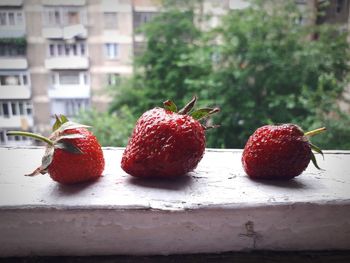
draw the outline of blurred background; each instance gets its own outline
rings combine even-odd
[[[305,131],[324,126],[328,128],[327,132],[314,138],[314,142],[324,149],[350,149],[350,136],[349,35],[350,21],[349,16],[350,0],[246,0],[25,0],[0,0],[0,145],[32,145],[36,142],[20,136],[6,136],[7,130],[20,130],[36,132],[46,135],[50,134],[55,114],[63,114],[76,121],[90,125],[103,146],[125,146],[137,119],[145,110],[161,105],[164,100],[171,99],[181,108],[195,95],[199,96],[198,106],[218,106],[222,111],[211,121],[221,127],[207,131],[207,146],[218,148],[243,148],[249,136],[258,127],[266,124],[291,122],[300,125]]]

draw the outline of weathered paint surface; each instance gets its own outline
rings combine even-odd
[[[53,181],[46,174],[32,178],[22,176],[40,165],[43,148],[0,148],[0,256],[41,255],[95,255],[118,254],[140,255],[235,251],[260,249],[279,250],[299,250],[350,249],[350,151],[325,151],[325,161],[317,154],[318,163],[324,170],[318,170],[310,164],[305,173],[290,181],[253,181],[246,176],[240,164],[242,150],[207,150],[203,159],[195,171],[175,180],[149,180],[130,177],[119,167],[123,148],[104,148],[106,168],[101,179],[92,183],[69,186],[62,186]]]

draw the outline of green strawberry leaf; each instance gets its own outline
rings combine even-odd
[[[62,124],[60,119],[56,114],[55,116],[56,120],[52,128],[52,130],[53,132],[57,130]]]
[[[62,124],[68,122],[69,122],[68,118],[64,115],[60,114],[60,119]]]
[[[55,143],[55,148],[61,149],[69,152],[75,154],[83,154],[83,153],[80,149],[80,148],[75,145],[74,144],[70,142],[65,140],[58,141],[60,142]]]
[[[321,170],[322,169],[318,166],[314,153],[311,152],[311,159],[314,165],[317,169]]]
[[[166,100],[168,101],[163,102],[164,108],[169,111],[177,113],[175,112],[177,112],[177,108],[176,104],[172,101],[170,100]]]
[[[184,115],[186,114],[192,110],[197,100],[197,98],[198,97],[194,96],[191,101],[180,110],[179,111],[178,113]]]
[[[195,119],[198,120],[207,116],[209,116],[209,112],[210,112],[214,109],[210,108],[201,108],[203,109],[199,109],[194,111],[189,115],[191,116]]]
[[[199,109],[194,111],[189,115],[191,116],[196,120],[200,120],[210,116],[211,115],[221,110],[218,109],[220,108],[201,108],[203,109]]]
[[[55,116],[56,120],[52,128],[52,131],[55,131],[61,127],[62,125],[63,124],[67,122],[69,122],[68,118],[65,116],[61,114],[59,117],[56,114]]]
[[[318,153],[322,155],[322,156],[324,160],[324,155],[321,149],[315,145],[310,142],[309,143],[309,144],[312,150],[313,150]]]

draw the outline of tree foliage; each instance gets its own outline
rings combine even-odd
[[[130,110],[127,106],[122,106],[118,111],[113,113],[105,112],[98,112],[97,110],[93,109],[83,112],[82,111],[78,117],[79,121],[80,122],[90,126],[92,131],[96,136],[102,146],[116,146],[121,147],[126,145],[128,141],[128,138],[133,128],[135,121],[135,119]]]
[[[217,85],[215,89],[211,89],[210,95],[222,108],[222,114],[217,118],[224,128],[216,130],[209,139],[214,146],[233,147],[242,147],[250,134],[258,127],[265,124],[291,122],[296,123],[307,129],[322,120],[326,120],[328,115],[336,110],[336,101],[341,95],[347,83],[349,52],[345,34],[338,33],[335,28],[326,25],[318,26],[308,26],[297,23],[300,14],[295,5],[288,1],[271,6],[265,7],[266,1],[257,1],[251,7],[240,11],[231,11],[224,19],[221,27],[217,29],[221,42],[218,49],[220,59],[217,71],[212,75]],[[311,41],[309,36],[317,31],[318,40]]]
[[[184,1],[193,3],[179,8],[168,1],[164,11],[143,27],[142,31],[146,40],[146,50],[135,62],[135,72],[132,78],[124,80],[120,85],[114,87],[114,99],[110,109],[111,113],[117,114],[127,106],[130,110],[133,121],[146,110],[156,106],[161,106],[162,100],[171,99],[180,104],[185,104],[194,94],[198,95],[201,105],[218,106],[222,109],[214,121],[222,126],[207,132],[208,147],[242,148],[251,133],[258,127],[266,124],[291,122],[298,124],[306,130],[325,125],[329,128],[327,134],[318,136],[322,148],[350,149],[350,117],[339,109],[337,101],[340,100],[348,82],[349,45],[346,39],[347,35],[338,31],[333,25],[306,25],[299,23],[301,14],[293,1],[268,1],[254,0],[248,8],[241,10],[231,10],[223,17],[219,26],[210,30],[205,26],[210,16],[198,19],[201,1]],[[317,39],[311,40],[310,35],[318,35]]]

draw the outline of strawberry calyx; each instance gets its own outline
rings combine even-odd
[[[211,108],[207,107],[193,110],[197,100],[197,96],[194,96],[189,103],[186,104],[183,108],[179,110],[174,102],[170,100],[163,102],[164,108],[169,111],[180,114],[181,115],[188,115],[192,117],[194,119],[198,121],[202,121],[206,120],[212,115],[220,111],[219,107]],[[206,130],[219,127],[219,125],[206,125],[202,124],[203,128]]]
[[[324,155],[322,151],[319,147],[315,145],[310,142],[309,137],[311,137],[321,133],[327,130],[326,127],[322,127],[311,131],[305,132],[304,135],[305,136],[307,137],[308,144],[309,144],[311,149],[317,153],[321,154],[324,160]],[[313,164],[317,169],[321,170],[317,163],[316,158],[313,152],[311,150],[311,160]]]
[[[47,173],[49,166],[52,162],[55,149],[61,149],[74,154],[83,154],[80,148],[71,142],[69,140],[74,139],[84,138],[85,136],[79,133],[64,134],[66,130],[81,128],[89,128],[90,126],[85,125],[69,121],[64,115],[56,116],[56,121],[52,128],[53,132],[48,138],[39,134],[29,132],[19,131],[8,131],[7,134],[9,136],[23,136],[32,138],[43,142],[47,144],[44,156],[42,158],[42,162],[40,166],[31,173],[25,176],[34,176],[38,174],[43,174]]]

